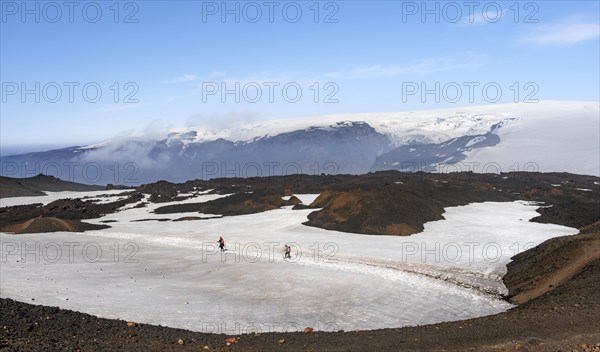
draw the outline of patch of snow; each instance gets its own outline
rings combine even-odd
[[[319,195],[320,194],[295,194],[295,196],[303,203],[301,204],[309,205],[315,201]]]
[[[485,136],[479,136],[472,139],[464,145],[466,146],[464,147],[468,147],[467,148],[483,141],[487,139],[486,138]]]
[[[47,194],[44,196],[21,197],[1,198],[0,201],[0,208],[18,205],[25,205],[39,203],[45,205],[57,200],[64,199],[70,199],[89,197],[97,197],[90,199],[100,201],[105,197],[98,197],[104,195],[115,195],[115,197],[123,193],[131,191],[129,190],[102,190],[98,191],[75,192],[71,191],[55,192],[43,192]]]
[[[126,197],[122,197],[122,196],[117,195],[115,196],[109,196],[87,197],[82,198],[83,201],[89,201],[98,204],[105,204],[122,200],[126,199]]]
[[[180,197],[192,197],[198,195],[198,193],[182,193],[178,192],[177,196]]]

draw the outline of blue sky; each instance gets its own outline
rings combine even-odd
[[[2,99],[0,127],[2,154],[60,146],[83,145],[106,140],[118,134],[198,125],[221,128],[256,120],[344,113],[414,110],[541,99],[599,101],[600,29],[598,1],[516,1],[434,2],[386,1],[226,2],[177,1],[101,2],[40,2],[2,1],[0,25]]]

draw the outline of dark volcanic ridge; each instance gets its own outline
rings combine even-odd
[[[2,232],[17,234],[32,233],[61,232],[82,232],[90,230],[98,230],[110,227],[106,225],[99,225],[83,222],[79,220],[66,220],[54,217],[39,217],[37,218],[31,219],[24,222],[6,226],[1,229]]]
[[[56,192],[65,191],[92,191],[106,189],[103,186],[89,185],[65,181],[55,177],[41,174],[36,176],[27,178],[13,178],[0,176],[0,198],[31,196],[40,196],[45,195],[44,191]]]
[[[541,214],[532,221],[558,224],[578,228],[590,225],[600,220],[600,178],[562,173],[538,173],[518,172],[499,174],[478,174],[467,172],[444,174],[420,173],[403,173],[396,171],[384,171],[363,175],[297,175],[254,178],[233,178],[189,181],[178,184],[163,181],[139,186],[136,190],[122,193],[120,200],[104,204],[82,199],[59,200],[44,206],[37,204],[0,208],[0,229],[40,217],[52,217],[65,220],[79,220],[96,218],[118,211],[121,206],[138,202],[137,207],[144,207],[146,202],[161,203],[181,201],[201,193],[221,194],[229,196],[202,203],[187,203],[162,206],[154,211],[158,214],[175,214],[183,212],[198,212],[197,218],[183,218],[177,220],[201,220],[208,217],[244,215],[276,209],[285,206],[292,206],[296,209],[316,209],[309,216],[305,225],[346,232],[376,235],[408,235],[420,232],[426,222],[443,219],[444,208],[486,201],[510,201],[521,200],[539,202],[544,206],[537,211]],[[293,194],[321,194],[312,204],[302,204]],[[293,196],[285,201],[282,196]]]
[[[224,198],[217,199],[201,203],[190,203],[166,206],[157,208],[154,213],[161,214],[169,214],[185,212],[197,212],[207,214],[220,214],[223,216],[246,215],[280,208],[284,206],[292,206],[302,203],[297,197],[292,197],[288,200],[283,200],[281,194],[272,193],[268,191],[259,190],[249,193],[237,193]]]
[[[364,185],[346,190],[333,190],[323,192],[311,206],[322,209],[309,215],[309,220],[305,225],[340,231],[367,234],[396,235],[407,235],[422,232],[424,223],[443,219],[444,208],[469,204],[474,202],[522,200],[540,202],[545,206],[537,210],[541,215],[532,220],[537,222],[558,224],[577,228],[588,225],[600,220],[600,187],[591,179],[555,174],[525,174],[477,175],[465,173],[441,174],[421,179],[414,177],[403,177],[393,182],[365,183]]]
[[[395,170],[361,175],[322,175],[318,176],[300,175],[260,178],[237,178],[189,181],[182,184],[175,184],[163,181],[138,187],[139,192],[151,193],[151,199],[158,199],[162,202],[177,200],[180,193],[188,193],[198,189],[209,190],[213,193],[234,195],[201,204],[183,204],[159,208],[156,213],[163,214],[187,211],[227,216],[240,215],[268,210],[287,205],[280,197],[295,194],[321,194],[312,205],[296,204],[293,209],[320,208],[311,214],[305,225],[346,232],[380,235],[408,235],[422,231],[425,222],[443,219],[444,207],[464,205],[475,202],[522,200],[540,202],[546,207],[538,209],[541,215],[532,221],[558,224],[577,228],[592,224],[600,219],[600,188],[597,177],[557,173],[533,173],[519,172],[499,174],[478,174],[467,172],[446,174],[416,173],[402,173]]]

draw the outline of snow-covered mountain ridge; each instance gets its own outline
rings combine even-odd
[[[89,183],[146,183],[161,179],[178,182],[199,178],[264,176],[294,174],[346,173],[357,174],[381,170],[498,172],[519,171],[550,171],[594,175],[600,175],[600,108],[598,102],[574,102],[545,101],[531,104],[521,103],[419,111],[380,113],[362,113],[255,122],[225,129],[212,129],[199,126],[175,129],[151,135],[122,136],[99,144],[12,156],[2,157],[2,176],[23,177],[44,173],[74,181]],[[73,162],[80,170],[65,170],[65,165],[72,169]]]

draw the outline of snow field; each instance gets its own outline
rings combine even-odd
[[[506,291],[501,280],[511,256],[554,236],[574,234],[577,230],[557,225],[530,223],[538,205],[521,202],[500,203],[487,202],[446,209],[445,220],[426,223],[424,232],[406,237],[358,235],[302,226],[311,210],[293,210],[289,207],[256,214],[194,221],[166,222],[151,221],[131,222],[136,219],[161,218],[177,219],[185,214],[152,214],[154,208],[168,204],[151,204],[143,208],[129,208],[90,222],[113,220],[110,229],[79,234],[69,233],[14,235],[0,234],[2,245],[1,296],[38,304],[58,306],[101,316],[208,332],[231,333],[301,330],[308,325],[322,330],[372,329],[424,324],[463,319],[498,313],[512,307],[498,296]],[[292,246],[292,260],[283,260],[282,249],[287,242]],[[223,196],[202,194],[184,202],[205,201]],[[225,239],[228,252],[218,252],[216,242],[220,235]],[[307,205],[318,195],[297,195]]]

